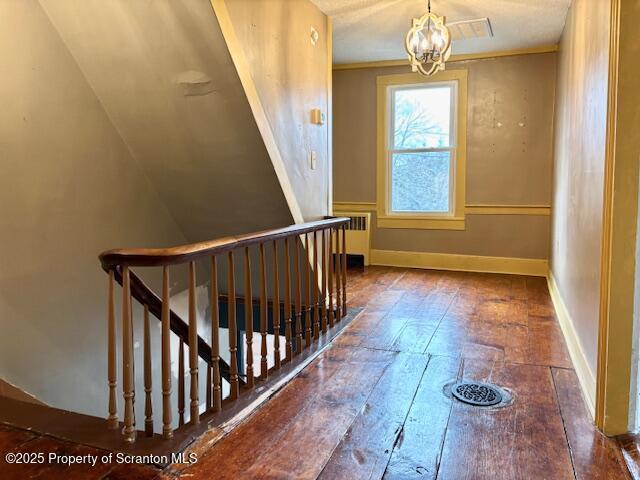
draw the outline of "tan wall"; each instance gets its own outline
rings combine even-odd
[[[310,113],[313,108],[320,108],[325,114],[328,110],[328,64],[327,47],[328,27],[327,17],[309,0],[225,0],[237,35],[243,47],[259,95],[284,162],[287,173],[303,216],[307,220],[317,218],[327,214],[330,169],[327,125],[318,125],[310,123]],[[317,169],[311,170],[307,156],[310,150],[317,151]],[[310,33],[312,26],[320,35],[315,47],[311,42]]]
[[[0,260],[0,317],[4,334],[0,340],[0,376],[54,406],[97,415],[106,413],[106,340],[105,311],[106,275],[99,269],[98,252],[118,246],[168,246],[290,224],[292,217],[210,3],[205,0],[161,0],[145,2],[86,0],[81,1],[0,2],[0,22],[5,74],[0,81],[0,91],[5,99],[0,117],[0,162],[7,181],[0,194]],[[186,288],[186,268],[172,268],[172,291]],[[160,270],[143,269],[142,276],[156,286]],[[299,88],[299,78],[291,84],[280,85],[279,96]],[[326,128],[315,127],[325,132],[319,163],[326,162]],[[205,261],[198,271],[198,283],[208,280]],[[136,307],[135,338],[140,338],[140,309]],[[326,103],[327,79],[325,62],[322,92]],[[326,212],[326,201],[314,200],[320,213]],[[304,110],[297,96],[293,116]],[[141,347],[134,348],[137,365],[141,365]],[[154,368],[154,384],[159,384],[158,369]],[[206,84],[183,83],[204,78]],[[157,330],[152,328],[152,341],[157,344]],[[312,187],[327,189],[326,181]],[[326,164],[313,173],[321,175]],[[314,136],[304,128],[305,138]]]
[[[135,158],[141,165],[188,240],[194,242],[231,234],[238,234],[292,224],[292,218],[211,5],[207,0],[156,0],[149,2],[122,0],[85,0],[81,2],[41,0],[43,7]],[[185,82],[207,81],[199,86]]]
[[[609,1],[575,0],[568,13],[559,53],[557,87],[552,232],[551,271],[557,283],[559,291],[574,323],[574,327],[592,372],[596,372],[597,352],[601,244],[608,78]]]
[[[468,69],[468,111],[466,204],[529,205],[549,205],[551,200],[552,143],[554,89],[556,70],[556,54],[548,53],[451,63],[448,69]],[[376,202],[376,76],[408,72],[408,66],[334,71],[334,201],[355,202]],[[373,248],[379,249],[527,258],[548,258],[549,244],[549,216],[467,215],[466,231],[391,229],[373,229]]]
[[[38,3],[30,1],[0,2],[0,53],[3,63],[0,93],[4,103],[0,112],[0,162],[3,180],[0,197],[0,377],[26,390],[47,404],[98,415],[106,413],[106,276],[100,269],[97,255],[102,250],[122,245],[171,245],[185,242],[185,238],[118,133],[79,68]]]

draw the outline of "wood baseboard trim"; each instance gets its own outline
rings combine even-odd
[[[575,371],[589,411],[595,420],[596,379],[594,374],[589,365],[579,339],[575,330],[574,324],[561,296],[554,278],[550,271],[547,277],[548,288],[560,326],[564,336]]]
[[[512,274],[547,277],[548,261],[543,259],[532,259],[501,257],[478,256],[419,252],[382,250],[371,249],[371,264],[376,265],[427,269],[492,273]]]

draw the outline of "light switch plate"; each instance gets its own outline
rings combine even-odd
[[[311,120],[313,124],[319,125],[323,125],[325,122],[325,114],[319,108],[315,108],[311,110]]]
[[[312,170],[315,170],[317,167],[317,160],[316,151],[312,150],[309,154],[310,166]]]

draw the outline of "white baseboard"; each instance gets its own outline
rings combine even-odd
[[[371,249],[371,264],[374,265],[429,269],[478,272],[514,274],[546,277],[548,270],[548,261],[543,259],[530,259],[463,255],[419,252],[381,250]]]
[[[574,324],[561,296],[554,278],[550,271],[547,277],[548,286],[551,298],[553,302],[557,317],[563,333],[574,368],[588,408],[593,420],[595,417],[596,383],[596,377],[590,367],[579,339],[575,330]]]

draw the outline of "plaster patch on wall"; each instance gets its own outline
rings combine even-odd
[[[184,96],[199,96],[206,95],[215,91],[215,88],[210,77],[204,73],[199,71],[189,70],[178,75],[177,82],[182,88]]]

